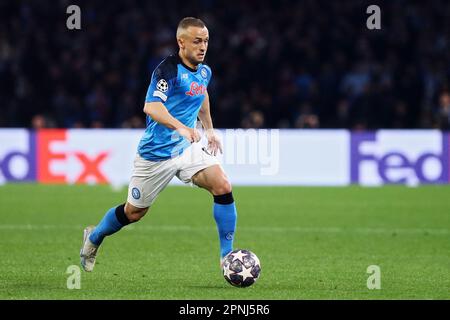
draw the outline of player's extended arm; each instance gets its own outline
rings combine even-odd
[[[178,120],[171,115],[163,103],[159,102],[146,102],[143,111],[154,120],[170,129],[175,130],[191,142],[197,142],[201,139],[199,132],[195,129],[187,127]]]
[[[208,92],[206,90],[205,94],[205,98],[204,99],[200,110],[198,116],[203,126],[206,131],[211,130],[213,129],[213,125],[211,116],[210,111],[210,104]]]
[[[206,91],[204,100],[200,110],[198,116],[206,132],[206,136],[208,140],[208,149],[213,153],[211,154],[216,155],[219,149],[222,154],[222,146],[220,140],[214,131],[213,127],[212,118],[210,112],[210,104],[208,92]]]

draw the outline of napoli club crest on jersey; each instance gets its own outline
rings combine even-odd
[[[141,195],[140,192],[138,188],[134,187],[132,190],[132,194],[133,198],[137,200],[138,199],[139,199]]]
[[[206,68],[202,68],[200,74],[201,72],[201,76],[206,79],[207,77],[207,73]]]

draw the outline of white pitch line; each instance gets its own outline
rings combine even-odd
[[[328,227],[282,227],[268,226],[242,227],[238,226],[237,230],[260,232],[268,232],[281,233],[285,232],[304,233],[341,233],[380,234],[415,234],[446,235],[450,235],[450,229],[438,228],[394,228],[390,229],[386,228],[350,228]],[[216,226],[214,225],[207,227],[203,226],[163,225],[129,225],[123,230],[130,231],[176,231],[216,231]],[[82,230],[86,226],[76,225],[51,225],[29,224],[18,225],[10,224],[0,224],[0,230],[21,230],[25,231],[30,230],[54,230],[59,229]]]

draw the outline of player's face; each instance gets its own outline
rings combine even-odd
[[[184,52],[185,56],[192,64],[197,65],[203,62],[207,52],[209,37],[209,33],[206,27],[202,28],[196,27],[188,27],[185,33],[185,36],[182,42],[183,47],[181,48]]]

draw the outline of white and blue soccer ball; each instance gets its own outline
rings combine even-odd
[[[250,286],[255,283],[260,276],[261,270],[261,265],[258,257],[252,252],[248,250],[238,249],[231,252],[224,257],[223,262],[223,275],[226,281],[232,285],[238,287],[246,287]]]

